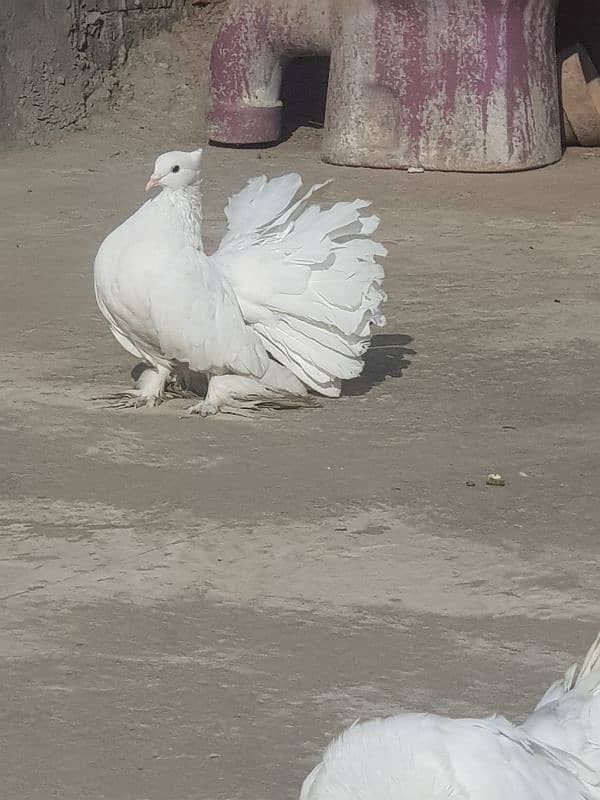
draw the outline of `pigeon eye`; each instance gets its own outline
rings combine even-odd
[[[176,165],[172,167],[171,171],[172,173],[176,173],[179,172],[180,168],[180,166],[178,165]]]

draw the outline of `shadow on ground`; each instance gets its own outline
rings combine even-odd
[[[345,396],[354,396],[366,394],[375,386],[381,383],[388,377],[400,378],[403,372],[412,362],[406,357],[417,354],[415,350],[407,347],[413,340],[411,336],[400,334],[381,334],[373,337],[370,347],[365,356],[365,366],[361,375],[356,379],[344,382],[342,393]],[[181,365],[179,370],[183,385],[187,391],[194,395],[205,396],[207,388],[207,381],[204,375],[193,372]],[[138,381],[141,375],[150,366],[143,361],[135,365],[130,374],[134,382]]]
[[[413,337],[402,334],[381,334],[373,337],[370,347],[365,356],[365,366],[361,375],[357,378],[344,383],[342,394],[346,396],[353,396],[366,394],[375,386],[381,383],[388,377],[400,378],[404,370],[410,366],[411,362],[407,357],[415,355],[416,351],[408,347],[413,341]]]

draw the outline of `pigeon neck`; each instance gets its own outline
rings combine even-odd
[[[173,219],[173,223],[179,227],[188,243],[197,248],[203,250],[201,234],[202,218],[202,197],[200,193],[200,184],[196,183],[176,190],[163,189],[159,197],[166,206],[170,215]]]

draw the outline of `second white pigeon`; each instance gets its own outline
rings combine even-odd
[[[209,256],[203,250],[200,181],[201,150],[190,152],[170,152],[159,157],[146,188],[161,190],[104,240],[94,262],[94,284],[98,305],[118,341],[126,350],[149,365],[140,378],[137,389],[118,395],[120,405],[153,406],[165,399],[167,386],[182,367],[208,375],[207,397],[189,410],[204,416],[220,412],[247,414],[262,406],[295,407],[316,405],[308,390],[331,398],[340,395],[342,381],[359,376],[373,325],[383,326],[384,271],[376,259],[386,256],[386,248],[370,238],[380,224],[377,216],[364,214],[366,201],[340,202],[325,210],[310,201],[326,184],[315,185],[299,198],[302,182],[297,173],[271,179],[256,177],[228,202],[225,212],[229,228],[216,252]]]
[[[562,679],[552,685],[523,724],[517,727],[499,715],[484,719],[455,719],[427,713],[404,713],[385,719],[374,719],[352,726],[330,744],[321,761],[304,781],[299,800],[600,800],[600,635],[589,650],[580,668],[573,664]]]

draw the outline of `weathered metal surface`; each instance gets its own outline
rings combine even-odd
[[[239,0],[233,3],[213,50],[211,136],[220,142],[239,143],[273,140],[279,128],[280,63],[289,53],[331,53],[330,79],[322,157],[334,163],[397,168],[419,165],[432,170],[500,171],[533,168],[558,160],[562,152],[554,32],[557,0],[286,0]]]
[[[233,0],[211,53],[211,104],[208,121],[210,137],[218,142],[239,144],[274,141],[279,138],[281,129],[281,103],[279,99],[281,84],[281,63],[284,58],[302,54],[328,54],[331,50],[329,15],[330,0],[281,0],[277,2],[266,2],[262,0]]]

